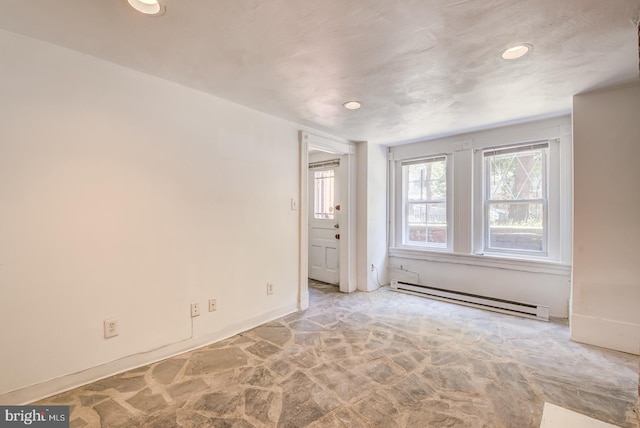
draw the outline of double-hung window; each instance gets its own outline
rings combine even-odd
[[[389,158],[390,206],[389,214],[391,227],[389,231],[390,257],[496,266],[518,266],[527,268],[570,263],[572,235],[571,128],[567,117],[540,124],[533,124],[479,132],[455,138],[448,138],[391,147]]]
[[[543,256],[547,255],[548,228],[548,174],[547,170],[549,143],[545,142],[485,150],[483,154],[484,189],[484,251],[489,252],[524,254]]]
[[[427,158],[402,162],[402,200],[403,204],[402,215],[402,242],[406,245],[440,248],[447,248],[447,239],[448,233],[447,218],[447,156],[436,156]]]

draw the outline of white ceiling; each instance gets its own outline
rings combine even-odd
[[[606,85],[628,82],[638,78],[638,35],[636,25],[640,11],[640,0],[165,0],[167,11],[163,17],[146,17],[131,10],[124,0],[1,0],[0,28],[40,39],[195,88],[235,102],[346,138],[392,144],[569,112],[574,94]],[[506,63],[498,57],[501,49],[520,41],[534,45],[532,54],[516,62]],[[340,104],[356,98],[365,104],[359,111],[346,111]]]

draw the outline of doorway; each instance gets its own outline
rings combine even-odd
[[[300,136],[300,207],[299,283],[298,305],[301,310],[309,307],[308,281],[312,270],[314,275],[334,275],[319,280],[339,285],[340,292],[352,292],[356,290],[355,223],[355,145],[346,141],[339,141],[301,131]],[[317,157],[314,153],[323,153],[323,160],[339,160],[339,168],[332,168],[330,164],[324,167],[309,169],[310,159]],[[330,187],[331,173],[318,174],[317,183],[315,172],[326,171],[333,169],[334,200],[332,205],[327,195]],[[318,219],[315,212],[315,184],[325,187],[318,192],[319,202]],[[313,250],[315,253],[310,264],[310,254]],[[312,241],[316,246],[312,249]]]

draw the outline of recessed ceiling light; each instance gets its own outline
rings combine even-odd
[[[528,44],[520,44],[508,48],[501,52],[501,58],[505,60],[514,60],[522,57],[527,54],[533,49],[532,45]]]
[[[159,16],[165,14],[165,7],[163,3],[159,0],[127,0],[128,4],[135,9],[140,12],[147,15],[154,16]]]
[[[347,102],[346,102],[342,105],[347,109],[352,110],[356,110],[361,108],[362,107],[362,103],[358,101],[349,101]]]

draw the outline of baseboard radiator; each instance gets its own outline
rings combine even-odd
[[[423,285],[395,280],[391,280],[390,288],[395,291],[401,292],[464,305],[502,313],[509,314],[546,321],[549,321],[549,307],[541,305],[526,303],[495,298],[468,293],[449,290]]]

